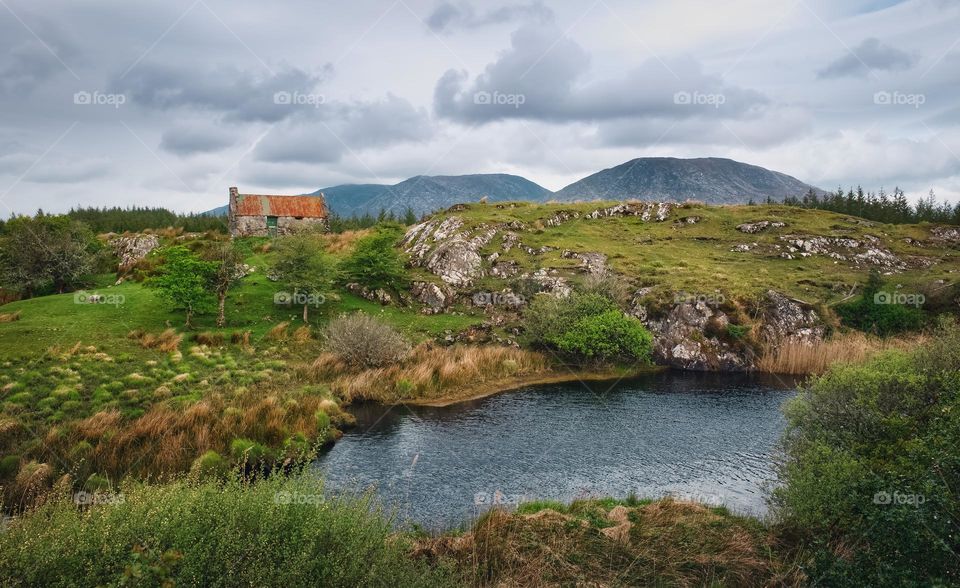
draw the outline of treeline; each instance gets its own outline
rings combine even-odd
[[[399,214],[392,210],[388,211],[381,208],[378,214],[375,216],[367,212],[360,216],[355,216],[343,217],[331,211],[328,221],[331,232],[339,233],[349,230],[354,230],[370,228],[382,223],[397,223],[409,226],[418,223],[418,218],[414,211],[411,207],[407,207],[404,212]]]
[[[866,192],[859,185],[855,191],[852,187],[845,194],[841,187],[834,193],[819,194],[812,189],[802,197],[786,197],[783,202],[788,205],[824,210],[851,215],[883,223],[900,224],[926,222],[960,225],[960,203],[953,205],[946,201],[938,203],[932,189],[926,198],[922,198],[915,204],[911,204],[903,191],[896,187],[891,195],[881,188],[879,192]]]
[[[187,232],[202,232],[211,231],[226,232],[226,217],[200,214],[179,214],[161,207],[131,207],[127,208],[113,207],[106,208],[87,207],[72,209],[65,215],[71,219],[81,221],[96,233],[117,232],[139,232],[147,229],[180,228]]]

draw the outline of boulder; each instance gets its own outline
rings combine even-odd
[[[753,234],[761,232],[771,228],[781,228],[787,226],[783,222],[763,220],[758,222],[741,224],[736,227],[737,230],[744,233]]]
[[[118,273],[125,273],[160,245],[160,240],[158,236],[146,234],[131,235],[115,237],[108,242],[119,260],[118,267]]]
[[[442,312],[453,303],[454,297],[454,292],[450,287],[445,285],[441,286],[430,282],[413,282],[411,289],[411,293],[415,300],[425,305],[423,312],[426,314],[436,314]]]
[[[780,293],[770,289],[766,294],[761,317],[762,322],[761,337],[764,343],[769,346],[775,346],[787,341],[811,345],[823,341],[826,331],[824,322],[814,310],[804,303],[791,299]]]

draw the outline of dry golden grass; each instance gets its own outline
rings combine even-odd
[[[440,347],[430,343],[425,343],[416,347],[404,361],[382,368],[358,370],[352,368],[331,353],[325,353],[318,357],[313,366],[316,376],[330,382],[331,389],[339,396],[349,402],[356,400],[375,400],[383,402],[393,402],[406,399],[469,396],[471,391],[477,391],[485,384],[518,376],[526,376],[548,372],[551,366],[543,354],[502,346],[460,346]]]
[[[183,335],[177,333],[174,329],[170,328],[165,330],[159,334],[148,333],[140,329],[129,332],[127,337],[138,341],[141,346],[146,349],[155,349],[160,351],[169,352],[178,350],[179,346],[183,339]]]
[[[244,347],[249,347],[250,345],[251,331],[247,330],[248,331],[236,332],[232,333],[231,338],[231,343],[236,344],[242,345]]]
[[[892,349],[909,349],[921,344],[927,339],[924,335],[916,335],[910,338],[893,338],[883,339],[858,332],[847,332],[834,335],[829,339],[818,344],[812,345],[790,342],[769,350],[757,361],[757,368],[763,372],[801,375],[820,374],[824,372],[834,363],[861,363],[881,352]]]
[[[213,394],[187,407],[166,403],[155,404],[144,416],[126,422],[118,411],[101,412],[48,435],[46,439],[53,454],[64,454],[82,440],[95,446],[88,460],[91,470],[114,479],[130,474],[140,477],[155,479],[188,471],[193,461],[209,449],[228,456],[231,440],[242,437],[253,439],[273,447],[282,447],[285,440],[294,435],[303,435],[307,440],[318,438],[316,412],[323,409],[335,424],[349,422],[352,418],[335,403],[319,394],[304,392],[300,390],[241,390],[233,395]]]
[[[290,324],[288,321],[284,321],[271,328],[265,335],[265,339],[269,340],[282,341],[286,341],[289,335],[287,330]]]
[[[577,514],[573,504],[569,514],[547,509],[531,514],[513,514],[496,509],[479,518],[469,533],[456,536],[447,535],[419,541],[412,554],[417,558],[455,562],[468,584],[487,586],[559,586],[576,584],[573,579],[589,578],[589,586],[787,586],[802,585],[804,579],[798,568],[779,558],[776,544],[771,535],[755,521],[735,517],[698,504],[664,499],[636,507],[619,506],[609,512],[603,507],[597,523]],[[582,504],[579,508],[593,510],[590,504]],[[616,527],[623,532],[611,532]]]
[[[212,347],[218,347],[223,345],[224,341],[224,335],[221,333],[207,331],[207,332],[198,333],[193,337],[194,341],[201,345],[204,345]]]
[[[373,229],[362,229],[360,230],[351,230],[338,233],[329,233],[322,235],[321,240],[324,246],[325,251],[335,254],[345,252],[352,250],[357,240],[373,233]]]
[[[310,341],[312,337],[310,326],[304,325],[295,330],[292,336],[293,341],[299,343],[304,343]]]
[[[0,313],[0,323],[13,322],[19,320],[21,317],[21,312],[20,310],[10,313]]]

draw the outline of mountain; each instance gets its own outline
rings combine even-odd
[[[478,174],[451,176],[415,176],[393,185],[373,184],[349,184],[322,188],[309,195],[324,194],[329,209],[342,217],[376,215],[382,210],[392,211],[399,216],[409,207],[418,215],[444,209],[454,204],[475,201],[485,196],[491,201],[520,200],[539,202],[550,200],[620,200],[629,199],[682,201],[690,198],[713,204],[745,203],[751,198],[758,202],[770,197],[780,201],[787,196],[801,196],[811,189],[821,194],[822,190],[804,183],[788,175],[728,159],[718,158],[685,159],[655,157],[635,159],[588,176],[555,193],[523,177],[507,174]],[[227,207],[223,206],[204,213],[226,215]]]
[[[724,158],[707,158],[685,159],[657,157],[635,159],[611,168],[595,173],[567,186],[555,193],[554,198],[563,201],[600,199],[607,200],[620,200],[629,199],[682,201],[690,198],[713,204],[746,203],[750,198],[760,202],[769,196],[779,200],[786,196],[801,196],[809,190],[822,191],[785,174]]]
[[[490,202],[511,200],[544,201],[553,196],[551,191],[523,177],[507,174],[474,174],[454,176],[432,176],[418,175],[393,185],[375,184],[349,184],[322,188],[308,195],[324,194],[329,209],[342,217],[361,216],[367,213],[376,216],[381,210],[392,211],[399,216],[409,207],[418,215],[446,208],[454,204],[479,200],[486,195]],[[226,215],[229,209],[226,205],[202,213],[210,215]]]
[[[365,184],[361,185],[344,185],[321,189],[312,194],[324,193],[329,208],[341,216],[359,216],[365,213],[376,215],[381,209],[401,214],[410,206],[417,215],[445,208],[457,203],[474,201],[486,196],[489,201],[521,200],[540,201],[548,199],[552,194],[549,190],[520,176],[505,174],[475,174],[454,176],[415,176],[394,185]]]

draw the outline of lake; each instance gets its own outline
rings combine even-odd
[[[780,406],[796,393],[797,380],[777,376],[666,371],[616,382],[569,383],[530,387],[445,407],[363,405],[352,408],[359,424],[317,459],[316,466],[325,478],[328,490],[356,492],[373,487],[384,503],[397,509],[400,520],[433,529],[461,526],[495,503],[508,508],[523,500],[548,499],[567,501],[582,497],[625,496],[658,497],[668,494],[729,507],[732,511],[761,515],[766,512],[766,494],[774,481],[773,456],[785,425]]]

